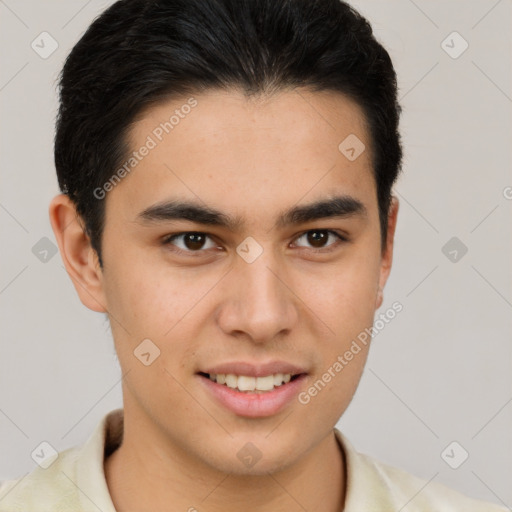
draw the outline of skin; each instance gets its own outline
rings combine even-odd
[[[382,250],[375,183],[370,162],[370,141],[359,106],[340,94],[331,92],[288,91],[251,101],[235,90],[227,92],[212,91],[195,95],[198,105],[106,196],[106,224],[102,238],[102,269],[71,203],[65,195],[58,195],[50,205],[50,218],[66,268],[85,307],[109,314],[117,354],[123,371],[124,439],[120,448],[105,461],[106,480],[116,509],[121,512],[146,510],[191,509],[228,512],[232,510],[337,511],[343,508],[345,489],[344,457],[332,430],[354,396],[367,357],[366,347],[306,405],[295,399],[277,414],[263,418],[240,417],[211,399],[196,372],[221,362],[285,360],[308,369],[300,391],[307,390],[350,346],[359,333],[372,325],[391,266],[398,202],[394,197],[388,217],[387,245]],[[137,217],[145,208],[171,198],[194,200],[241,219],[244,224],[235,230],[183,220],[147,222]],[[362,202],[367,214],[324,219],[278,228],[273,225],[282,210],[335,195],[348,195]],[[169,100],[144,112],[129,134],[133,150],[143,145],[151,131],[185,103],[187,98]],[[355,161],[349,161],[337,147],[351,132],[364,142],[366,149]],[[132,352],[147,337],[160,349],[160,356],[147,367]],[[250,235],[264,250],[250,265],[235,250]],[[208,233],[203,249],[181,238],[165,245],[164,236],[190,231]],[[236,454],[249,441],[263,454],[252,468],[241,463]],[[334,230],[349,239],[343,242],[332,236],[315,246],[307,234],[309,230]],[[177,254],[176,247],[188,252]]]

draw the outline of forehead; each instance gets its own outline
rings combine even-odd
[[[142,211],[152,204],[183,196],[203,203],[224,211],[226,205],[242,215],[249,207],[259,209],[260,217],[267,211],[281,212],[284,207],[303,200],[309,202],[330,195],[351,195],[365,203],[372,202],[376,197],[370,154],[370,142],[361,108],[356,103],[339,93],[327,92],[312,92],[303,89],[283,92],[270,96],[248,99],[242,93],[234,91],[214,91],[168,100],[145,110],[133,124],[128,135],[131,150],[140,155],[125,179],[109,193],[109,203],[115,202],[118,208]]]

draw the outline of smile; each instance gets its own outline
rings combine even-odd
[[[299,375],[277,373],[259,377],[242,375],[228,374],[205,374],[209,379],[218,384],[224,385],[232,389],[242,392],[267,392],[283,385],[298,377]]]
[[[276,372],[277,368],[257,369],[241,365],[228,365],[230,368],[220,368],[206,372],[202,371],[196,374],[208,397],[225,410],[238,416],[250,418],[258,418],[274,416],[290,406],[296,402],[295,398],[304,386],[307,374],[300,369],[287,366],[286,371]],[[250,372],[254,375],[246,375]]]

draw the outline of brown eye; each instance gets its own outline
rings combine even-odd
[[[307,233],[307,241],[314,247],[323,247],[324,245],[327,241],[329,237],[329,233],[328,233],[324,231],[312,231]]]
[[[184,236],[183,240],[186,247],[191,250],[197,250],[202,248],[205,242],[205,235],[196,233],[192,233]]]
[[[317,249],[321,249],[329,247],[336,244],[336,241],[346,241],[346,239],[334,231],[330,230],[321,230],[317,229],[308,231],[297,238],[297,241],[303,239],[308,243],[310,248]],[[335,238],[333,242],[328,244],[327,243],[331,238]],[[299,244],[296,245],[303,247],[309,247]]]
[[[186,252],[199,252],[203,250],[212,248],[217,246],[209,236],[204,233],[196,232],[185,232],[166,237],[162,242],[166,245],[174,245],[180,250]],[[210,240],[210,246],[207,245],[208,240]]]

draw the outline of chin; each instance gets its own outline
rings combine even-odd
[[[211,461],[214,469],[223,473],[239,476],[256,477],[261,477],[268,476],[268,474],[276,474],[284,470],[288,467],[293,464],[292,460],[288,461],[278,460],[274,457],[265,459],[263,457],[252,465],[243,463],[238,460],[233,461],[233,459]]]
[[[280,449],[277,447],[268,446],[268,441],[266,447],[257,448],[263,444],[255,440],[254,442],[249,441],[235,442],[236,447],[225,447],[220,453],[215,453],[217,450],[210,452],[208,457],[203,456],[203,462],[216,471],[239,476],[263,476],[280,472],[292,465],[297,459],[297,452],[290,447]]]

